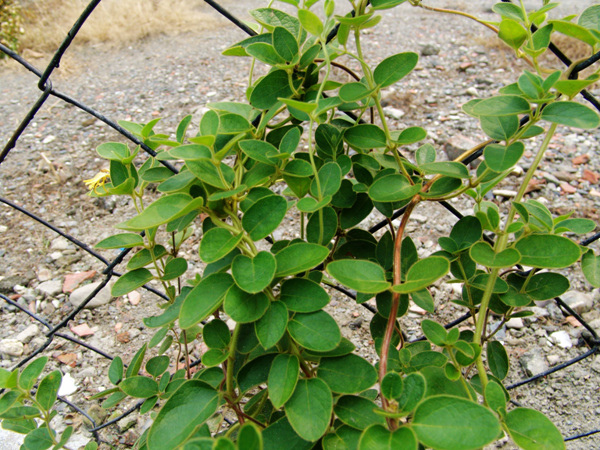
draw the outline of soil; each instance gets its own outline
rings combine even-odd
[[[222,26],[216,30],[170,36],[158,35],[129,46],[105,48],[101,45],[76,46],[68,51],[69,65],[52,76],[53,87],[112,119],[144,122],[162,116],[158,130],[170,134],[186,114],[193,114],[196,125],[208,102],[243,101],[251,61],[221,56],[222,50],[245,37],[244,33],[213,13]],[[425,128],[442,161],[457,138],[479,142],[486,139],[476,120],[463,113],[459,107],[475,96],[493,95],[525,67],[484,27],[461,17],[445,15],[410,7],[408,3],[396,9],[383,11],[381,24],[365,36],[366,57],[372,65],[394,53],[411,50],[422,53],[417,70],[386,93],[386,111],[397,118],[390,120],[394,129],[417,125]],[[122,200],[89,198],[84,182],[106,166],[94,149],[105,141],[124,141],[110,126],[58,98],[49,98],[0,167],[0,196],[51,223],[56,227],[90,246],[115,232],[113,225],[135,215],[129,202]],[[0,202],[0,292],[56,325],[73,309],[68,293],[62,293],[66,275],[95,270],[96,275],[80,284],[101,280],[105,266],[95,258],[21,212]],[[588,217],[599,223],[600,131],[559,130],[536,177],[536,189],[528,195],[546,204],[556,215],[575,209],[575,217]],[[523,405],[546,413],[566,437],[600,429],[600,357],[591,356],[558,372],[511,391],[513,399]],[[535,316],[502,328],[498,336],[505,344],[512,360],[509,384],[527,377],[530,371],[556,366],[586,352],[589,348],[581,337],[582,327],[551,304],[537,305]],[[78,339],[127,361],[154,334],[140,320],[159,312],[156,295],[140,289],[141,299],[132,294],[96,308],[83,310],[63,333],[74,337],[88,326],[90,335]],[[56,338],[44,353],[50,356],[50,366],[72,376],[77,390],[65,397],[87,411],[93,403],[86,399],[108,386],[108,359],[68,341]],[[5,144],[39,95],[35,76],[10,64],[0,65],[0,143]],[[358,353],[375,361],[369,328],[372,312],[333,290],[329,311],[337,319],[344,335],[355,343]],[[417,209],[408,230],[423,257],[437,250],[437,238],[448,233],[456,219],[441,206],[428,204]],[[453,285],[441,284],[432,289],[437,306],[434,316],[414,306],[402,323],[410,339],[419,338],[419,320],[429,317],[446,323],[464,312],[449,301],[458,297]],[[150,422],[134,414],[101,432],[103,441],[127,448]],[[574,270],[567,270],[573,292],[587,300],[581,311],[585,321],[598,323],[599,294]],[[0,311],[0,339],[18,339],[18,334],[34,323],[26,314],[5,303]],[[80,416],[61,403],[57,426],[77,425],[73,449],[91,439]],[[45,342],[43,326],[23,340],[23,356],[2,355],[0,367],[10,368]],[[446,0],[440,7],[459,8],[489,19],[491,2],[481,0],[468,2]],[[197,256],[201,230],[196,229],[183,256],[189,258],[189,274],[201,273],[203,267]],[[227,0],[222,4],[240,18],[249,19],[247,10],[265,5],[257,0],[238,2]],[[600,448],[600,433],[566,443],[569,449]],[[590,0],[564,3],[556,18],[592,4]],[[528,142],[527,151],[519,166],[526,171],[541,140]],[[523,171],[517,171],[497,188],[509,192],[519,185]],[[297,235],[297,221],[293,219],[278,231],[284,237]],[[472,204],[463,198],[450,203],[463,214],[472,213]],[[564,349],[553,336],[556,331],[565,331],[572,346]],[[360,225],[366,229],[383,218],[374,213]],[[191,355],[194,360],[202,354],[202,345],[195,345]],[[498,191],[494,199],[502,206],[506,194]],[[104,258],[113,259],[118,251],[102,251]],[[501,440],[494,448],[512,448],[512,444]],[[409,158],[414,156],[415,145],[403,150]],[[136,403],[131,401],[118,407],[120,413]],[[47,60],[32,60],[37,67],[43,68]],[[47,292],[46,288],[52,280],[59,288]],[[593,85],[591,92],[600,95],[600,89]],[[566,42],[574,53],[578,47]],[[590,245],[598,253],[598,243]]]

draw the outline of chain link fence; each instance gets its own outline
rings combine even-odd
[[[26,306],[0,293],[1,300],[22,313],[24,321],[27,315],[44,328],[45,342],[15,364],[12,369],[24,366],[30,361],[49,349],[50,345],[60,340],[69,341],[109,360],[113,359],[112,355],[68,334],[68,326],[112,279],[121,275],[116,269],[132,249],[122,250],[112,261],[93,250],[91,246],[52,224],[52,217],[45,218],[4,197],[0,197],[0,203],[22,215],[23,220],[34,221],[66,239],[105,266],[102,280],[80,305],[72,308],[62,320],[56,322],[39,314],[31,312]],[[72,105],[107,125],[152,156],[156,153],[115,121],[80,101],[54,88],[52,82],[52,77],[77,34],[101,0],[92,0],[83,11],[44,70],[40,70],[27,60],[4,45],[0,44],[0,50],[37,77],[37,87],[41,93],[0,151],[0,169],[27,130],[42,107],[52,99]],[[572,316],[588,331],[591,337],[586,339],[586,350],[574,358],[559,363],[550,369],[507,386],[509,390],[529,384],[591,357],[600,350],[600,339],[595,330],[560,298],[553,299],[565,317]],[[85,405],[77,405],[60,395],[58,399],[74,411],[85,416],[91,425],[88,430],[97,442],[103,442],[101,431],[135,412],[141,406],[143,400],[121,414],[101,424],[97,423],[85,410]],[[203,0],[246,34],[253,35],[257,34],[214,0]],[[571,72],[570,79],[577,79],[580,72],[597,63],[600,58],[600,52],[577,64]],[[579,434],[566,437],[565,441],[581,440],[579,444],[588,449],[585,438],[600,432],[599,428],[590,423],[589,429]],[[549,48],[567,67],[573,62],[552,43]],[[600,102],[589,92],[585,90],[580,94],[600,112]],[[462,217],[461,213],[446,201],[438,203],[458,219]],[[372,234],[388,225],[388,221],[383,221],[368,229]],[[581,242],[586,247],[600,238],[600,232]],[[483,149],[461,162],[468,164],[481,156]],[[145,284],[144,289],[167,300],[165,295]],[[468,314],[446,325],[450,328],[468,319]],[[339,286],[335,288],[351,299],[355,298],[354,294]],[[175,173],[176,168],[165,161],[160,162]],[[405,212],[402,208],[396,212],[392,219],[398,218]],[[376,309],[367,304],[362,304],[371,313],[376,313]],[[202,361],[196,360],[190,366],[197,366]],[[23,255],[23,265],[27,264],[27,255]],[[333,40],[337,29],[328,37]],[[520,125],[528,121],[526,116]]]

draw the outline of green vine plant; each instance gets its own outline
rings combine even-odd
[[[437,150],[430,144],[421,145],[409,160],[404,148],[427,137],[424,128],[390,129],[381,104],[381,91],[409,75],[419,62],[416,52],[392,54],[373,67],[366,63],[360,34],[380,21],[379,11],[401,5],[405,0],[350,0],[352,13],[337,16],[335,1],[326,0],[316,14],[317,0],[285,0],[296,13],[285,13],[272,5],[252,11],[257,34],[233,45],[223,53],[269,66],[266,76],[250,77],[246,103],[224,102],[209,104],[197,130],[189,131],[191,116],[183,118],[173,138],[153,131],[159,119],[143,124],[120,122],[158,154],[144,160],[124,143],[103,143],[96,152],[110,162],[110,169],[89,181],[93,196],[128,195],[138,214],[116,226],[123,231],[96,244],[99,249],[136,248],[111,293],[120,297],[154,280],[164,287],[163,313],[143,319],[144,325],[157,331],[125,367],[121,357],[113,359],[108,375],[113,387],[96,395],[109,410],[127,398],[144,399],[140,412],[155,419],[136,444],[139,449],[276,449],[283,445],[299,449],[477,449],[507,435],[523,449],[565,449],[562,436],[550,420],[537,410],[512,406],[503,382],[509,371],[508,353],[488,325],[491,314],[508,319],[528,316],[535,301],[551,299],[567,291],[570,280],[556,271],[578,263],[591,286],[600,287],[600,257],[566,236],[594,231],[594,221],[554,215],[541,203],[525,197],[526,187],[541,163],[558,125],[591,130],[600,124],[598,113],[573,98],[600,77],[597,72],[582,80],[568,78],[572,69],[549,71],[540,61],[556,32],[587,42],[591,54],[600,48],[600,6],[592,6],[575,17],[549,21],[546,14],[558,4],[545,1],[536,11],[527,11],[523,4],[496,3],[497,21],[484,23],[531,65],[512,83],[495,96],[469,101],[462,110],[477,119],[490,140],[461,157],[465,158],[483,148],[482,163],[472,171],[459,161],[437,161]],[[42,364],[38,359],[21,373],[0,371],[2,386],[9,390],[0,400],[0,419],[12,430],[47,436],[59,447],[48,425],[48,403],[38,399],[52,382],[41,381],[36,398],[28,394]],[[421,259],[407,229],[412,213],[425,203],[461,197],[471,200],[475,213],[459,220],[432,255]],[[358,354],[327,309],[331,297],[325,287],[338,284],[355,291],[358,304],[376,298],[377,312],[369,325],[378,361],[374,365]],[[470,326],[446,328],[435,320],[421,320],[424,341],[407,342],[400,319],[407,314],[410,300],[435,316],[435,303],[451,301],[471,314]],[[524,141],[540,135],[540,144],[515,198],[501,206],[486,199],[486,194],[509,175],[524,153]],[[186,275],[188,264],[179,252],[199,224],[203,231],[198,257],[206,264],[202,274]],[[374,209],[389,219],[400,207],[405,209],[398,226],[388,219],[389,229],[377,238],[359,227]],[[441,280],[462,285],[460,298],[434,300],[428,288]],[[277,229],[291,216],[299,217],[298,239],[275,239]],[[189,345],[202,341],[206,349],[198,367],[190,367]],[[338,82],[340,69],[355,77],[352,82]],[[160,163],[165,160],[179,166],[177,175]],[[360,67],[358,74],[345,66],[349,63]],[[164,355],[172,347],[177,360]]]

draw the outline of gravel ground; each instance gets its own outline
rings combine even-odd
[[[156,117],[164,117],[158,128],[169,133],[186,114],[193,113],[196,123],[208,101],[243,101],[250,61],[220,56],[221,51],[246,36],[215,15],[221,27],[206,33],[151,37],[130,47],[108,49],[98,45],[70,49],[65,66],[53,80],[54,87],[112,118],[144,122]],[[405,6],[384,12],[380,26],[365,36],[366,57],[372,65],[393,53],[410,50],[423,53],[416,71],[386,92],[386,110],[395,128],[422,125],[442,158],[454,148],[468,147],[485,138],[474,119],[462,113],[459,107],[475,95],[487,97],[512,80],[523,67],[485,28],[462,18],[436,14]],[[91,200],[82,181],[105,166],[93,149],[102,142],[122,139],[112,128],[60,100],[49,99],[0,168],[0,196],[40,216],[90,246],[114,232],[113,225],[134,214],[124,200]],[[69,296],[64,280],[73,281],[72,274],[82,272],[93,282],[100,280],[103,265],[50,230],[10,208],[0,204],[0,291],[55,323],[70,312],[76,294]],[[560,128],[536,178],[538,189],[529,194],[558,214],[576,208],[575,215],[599,221],[600,189],[599,130],[576,132]],[[513,392],[513,398],[524,406],[537,408],[550,416],[566,437],[600,428],[600,357],[594,356]],[[534,375],[587,351],[581,327],[550,303],[536,308],[533,318],[512,322],[499,333],[511,356],[510,383]],[[158,313],[154,296],[143,291],[123,298],[105,298],[106,304],[83,311],[65,332],[109,353],[121,355],[126,362],[153,333],[141,324],[141,318]],[[73,391],[64,395],[80,406],[90,408],[86,398],[109,385],[106,375],[109,362],[96,354],[57,338],[48,350],[52,365],[72,377]],[[35,77],[10,65],[0,65],[0,142],[3,146],[38,96]],[[9,368],[44,342],[43,331],[25,315],[3,305],[0,314],[0,367]],[[418,208],[408,229],[423,256],[436,251],[438,237],[449,232],[455,219],[437,204]],[[368,326],[371,313],[335,292],[329,309],[339,322],[344,335],[354,341],[360,354],[372,358]],[[564,297],[591,323],[600,329],[599,296],[579,275],[565,271],[571,279],[571,292]],[[132,415],[102,433],[105,440],[124,448],[134,442],[149,420]],[[447,300],[458,295],[448,284],[434,288],[439,320],[451,320],[462,312]],[[70,423],[77,426],[75,447],[90,438],[80,417],[61,405],[63,413],[56,419],[58,428]],[[434,6],[460,8],[488,18],[491,1],[447,1]],[[222,4],[241,18],[248,18],[246,10],[265,5],[257,0],[241,2],[226,1]],[[419,319],[429,316],[415,307],[403,323],[410,337],[418,337]],[[203,270],[196,258],[200,235],[197,230],[188,249],[191,273]],[[600,448],[599,434],[567,443],[569,449]],[[557,17],[594,3],[590,0],[564,3]],[[523,173],[518,171],[498,188],[503,192],[516,189]],[[520,164],[526,170],[539,141],[531,141]],[[461,199],[452,204],[463,213],[472,212],[472,205]],[[281,230],[283,236],[295,233],[292,221]],[[363,223],[366,228],[382,219],[374,214]],[[94,405],[91,412],[102,421],[101,413]],[[495,199],[500,203],[508,193],[499,192]],[[565,41],[568,50],[577,52],[579,48]],[[105,251],[102,255],[112,259],[117,252]],[[44,59],[33,61],[39,67],[44,67]],[[192,354],[198,357],[202,349],[199,345]],[[75,279],[82,286],[90,281]]]

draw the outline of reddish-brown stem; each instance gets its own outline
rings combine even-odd
[[[389,349],[392,340],[393,332],[396,327],[396,321],[399,304],[400,294],[394,293],[392,299],[392,303],[388,320],[382,344],[380,365],[379,372],[379,382],[381,383],[387,372],[388,363]],[[394,262],[393,285],[401,284],[401,250],[402,240],[409,217],[420,198],[417,195],[409,204],[406,209],[395,237],[394,246]],[[395,420],[388,418],[387,420],[389,428],[393,430],[397,428],[397,424]],[[382,406],[386,411],[389,406],[386,398],[382,396]]]

